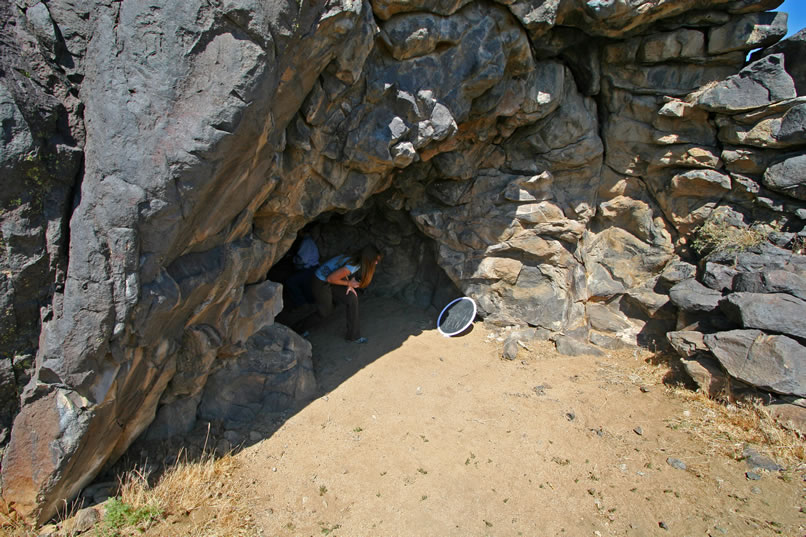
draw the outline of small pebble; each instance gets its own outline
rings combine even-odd
[[[746,475],[745,473],[747,479],[750,480],[756,481],[761,479],[761,475],[755,472],[746,472]]]
[[[277,468],[276,467],[272,467],[272,472],[276,472],[277,470]]]
[[[672,457],[668,457],[666,462],[671,466],[677,469],[682,470],[686,470],[687,468],[686,464],[682,461],[678,459]]]
[[[566,418],[570,421],[574,421],[576,417],[575,413],[571,412],[567,412],[569,413],[566,413]]]
[[[661,529],[667,530],[669,529],[665,522],[662,521],[658,523],[658,524]]]
[[[649,388],[645,386],[641,386],[640,389],[640,390],[642,393],[646,393],[650,392],[650,390]]]
[[[600,531],[596,530],[593,532],[596,537],[601,537],[601,535],[602,535]]]
[[[643,431],[641,427],[639,426],[637,427],[636,427],[632,430],[639,436],[643,434]]]
[[[755,486],[751,488],[751,493],[756,494],[761,494],[762,492],[760,488],[756,486]]]

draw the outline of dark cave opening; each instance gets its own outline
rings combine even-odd
[[[463,295],[436,261],[436,242],[419,231],[406,210],[390,208],[383,200],[382,194],[369,199],[361,208],[345,212],[333,211],[324,213],[297,232],[297,239],[285,255],[272,267],[267,276],[269,280],[284,283],[292,282],[297,276],[310,277],[300,274],[293,261],[303,237],[310,237],[317,246],[320,264],[337,255],[354,253],[369,245],[376,247],[383,256],[371,284],[359,292],[362,298],[380,297],[393,299],[436,315],[448,302]],[[283,295],[284,308],[276,320],[295,329],[302,325],[301,321],[315,310],[310,294],[306,297],[307,303],[300,304],[301,295],[295,293],[285,284]]]

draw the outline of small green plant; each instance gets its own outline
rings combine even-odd
[[[324,535],[328,535],[341,527],[340,523],[332,526],[333,527],[328,527],[325,523],[321,529],[322,534]]]
[[[693,232],[692,246],[701,256],[714,252],[741,252],[758,245],[767,240],[768,234],[758,229],[738,227],[728,223],[722,215],[717,215],[707,220]]]
[[[362,432],[364,430],[360,427],[355,427],[353,430],[353,432],[358,433]]]
[[[417,469],[418,472],[424,475],[425,475],[429,472],[421,467]]]
[[[325,492],[326,494],[328,490],[327,487],[325,485],[321,485],[319,488],[319,494],[320,496],[324,496]]]
[[[124,502],[118,498],[114,498],[108,501],[103,522],[100,529],[100,535],[103,537],[116,537],[121,535],[121,531],[127,528],[139,528],[141,531],[162,515],[161,509],[154,505],[148,505],[136,508]]]

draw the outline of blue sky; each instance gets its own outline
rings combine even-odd
[[[806,0],[785,0],[783,4],[776,11],[783,11],[789,13],[788,24],[788,36],[806,27]]]

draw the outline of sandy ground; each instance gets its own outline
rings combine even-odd
[[[758,471],[759,481],[747,478],[748,464],[722,453],[684,425],[709,419],[704,410],[669,392],[661,382],[663,370],[646,362],[646,355],[627,350],[601,358],[559,356],[548,343],[533,343],[513,361],[500,359],[501,342],[480,323],[460,337],[444,338],[435,328],[435,316],[393,301],[362,298],[361,313],[366,346],[343,341],[344,317],[341,311],[310,335],[321,394],[290,416],[272,436],[239,452],[236,479],[252,514],[253,530],[264,536],[589,536],[610,535],[727,536],[806,535],[804,469],[790,468],[785,472]],[[666,461],[671,458],[684,462],[686,469],[677,469]]]

